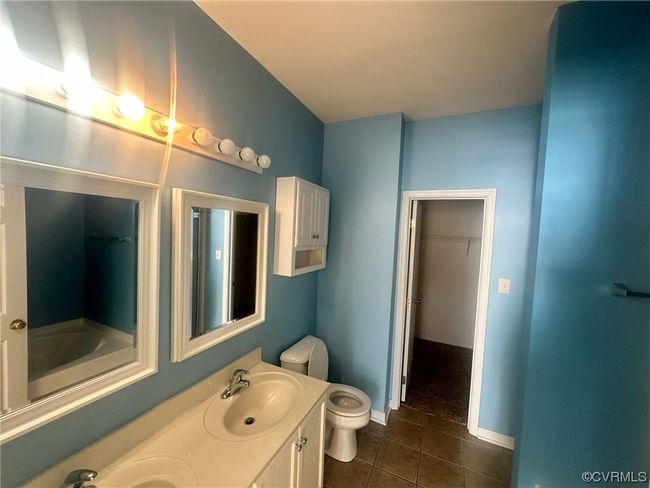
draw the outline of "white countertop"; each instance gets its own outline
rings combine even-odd
[[[98,471],[98,476],[94,484],[102,488],[102,478],[106,479],[116,468],[142,459],[163,456],[179,459],[188,464],[196,477],[197,487],[247,487],[254,481],[315,405],[321,401],[328,388],[328,383],[268,364],[261,361],[261,349],[257,348],[205,379],[157,406],[128,424],[40,474],[25,485],[35,487],[60,486],[67,473],[75,469],[88,468]],[[252,439],[232,441],[221,440],[211,435],[204,426],[204,414],[207,407],[226,387],[232,371],[237,368],[249,369],[251,377],[264,372],[280,372],[291,375],[300,383],[302,390],[289,414],[272,430]]]

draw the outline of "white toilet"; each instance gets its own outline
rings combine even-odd
[[[331,384],[328,390],[326,404],[326,431],[325,451],[327,455],[340,461],[349,462],[356,456],[357,450],[356,430],[366,426],[370,419],[371,401],[367,394],[360,390],[351,386],[340,384]],[[312,336],[307,336],[283,352],[280,359],[282,367],[326,381],[328,372],[328,355],[325,343],[321,340]]]

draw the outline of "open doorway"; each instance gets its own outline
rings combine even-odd
[[[403,200],[397,287],[396,328],[394,357],[392,409],[398,408],[402,403],[450,421],[466,425],[471,434],[478,435],[478,419],[484,343],[495,198],[495,189],[483,190],[466,190],[405,192]]]

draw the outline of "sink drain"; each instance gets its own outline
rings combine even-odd
[[[245,425],[251,425],[255,422],[255,418],[253,417],[249,417],[245,419],[244,422]]]

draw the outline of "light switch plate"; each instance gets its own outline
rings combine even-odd
[[[506,295],[510,293],[510,289],[511,283],[510,279],[502,278],[501,277],[498,281],[498,293],[500,294],[504,294]]]
[[[216,249],[218,250],[215,250],[215,259],[217,260],[221,260],[222,256],[222,251],[220,249]]]

